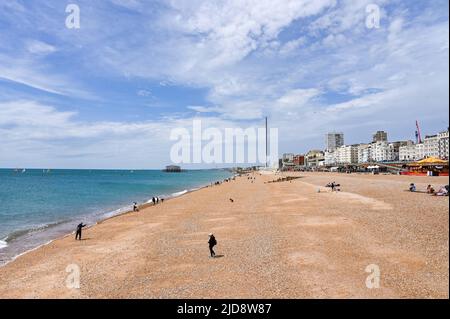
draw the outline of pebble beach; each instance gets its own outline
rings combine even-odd
[[[448,177],[417,177],[405,176],[299,172],[274,175],[254,173],[220,185],[210,186],[152,206],[108,219],[83,231],[83,240],[76,242],[72,234],[29,252],[0,268],[0,298],[449,298],[449,199],[422,193],[410,193],[407,186],[413,181],[421,191],[430,183],[436,188],[448,184]],[[80,288],[67,287],[67,277],[74,264],[80,271]],[[379,270],[379,287],[368,287],[367,279],[374,264]],[[209,258],[208,233],[214,233],[219,244],[215,247],[217,258]],[[333,180],[340,184],[340,191],[332,192],[325,185]],[[280,182],[268,183],[286,176],[297,177]]]

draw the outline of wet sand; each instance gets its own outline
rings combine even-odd
[[[20,257],[0,269],[0,298],[449,298],[449,199],[421,193],[411,193],[406,191],[410,182],[415,182],[419,189],[425,189],[430,182],[435,188],[448,183],[448,177],[423,177],[320,173],[295,173],[302,178],[286,182],[264,183],[279,176],[255,174],[256,179],[253,184],[246,176],[221,185],[206,188],[140,211],[111,218],[84,231],[82,241],[75,241],[72,235],[55,241]],[[67,265],[79,266],[81,283],[80,290],[66,287]],[[380,287],[371,289],[366,287],[366,266],[375,264],[380,269]],[[218,258],[209,258],[208,235],[212,231],[218,240],[216,251]],[[341,184],[341,192],[332,192],[323,185],[334,180]]]

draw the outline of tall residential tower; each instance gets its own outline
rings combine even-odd
[[[328,133],[325,135],[325,139],[326,151],[331,152],[335,151],[339,147],[344,145],[344,134],[341,132],[330,132],[332,133]]]

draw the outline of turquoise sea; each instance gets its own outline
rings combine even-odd
[[[63,235],[70,234],[80,222],[91,224],[103,219],[131,209],[133,202],[144,203],[150,200],[154,196],[168,198],[181,195],[188,191],[208,185],[212,182],[224,180],[232,175],[230,171],[218,169],[210,170],[190,170],[179,173],[168,173],[158,170],[57,170],[35,169],[20,170],[8,169],[0,169],[0,264],[5,263],[15,256]]]

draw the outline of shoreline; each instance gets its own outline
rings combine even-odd
[[[84,216],[80,216],[88,219],[92,218],[92,220],[85,229],[91,228],[110,219],[131,213],[134,211],[125,205],[120,207],[103,213],[99,213],[98,217],[94,218],[98,213],[94,213]],[[4,262],[0,262],[0,268],[4,267],[18,258],[41,247],[48,245],[55,241],[64,239],[64,238],[75,235],[75,231],[66,232],[62,230],[55,236],[47,235],[50,239],[42,243],[38,243],[34,246],[9,257],[9,259]],[[163,198],[165,202],[211,186],[214,181],[207,185],[203,184],[189,189],[184,189],[180,191],[176,191],[168,195],[164,194],[157,194],[156,197]],[[66,221],[56,222],[45,225],[47,229],[42,232],[44,233],[55,229],[49,228],[53,225],[59,226],[60,225],[65,225],[72,222],[68,220]],[[139,204],[138,205],[139,210],[155,206],[151,202],[151,198]],[[0,247],[0,251],[9,247],[8,240],[9,236],[18,231],[14,231],[6,236],[1,242],[5,242],[5,247]],[[19,237],[28,235],[32,232],[28,230],[23,234],[14,240],[20,240]],[[237,175],[230,172],[230,179]],[[224,180],[220,180],[222,183]],[[16,244],[20,246],[20,243]]]
[[[218,186],[206,186],[155,206],[145,206],[138,212],[130,211],[104,220],[83,231],[83,241],[75,241],[67,235],[27,253],[0,268],[0,296],[7,298],[268,298],[338,298],[346,297],[373,298],[448,298],[448,198],[436,198],[425,194],[404,192],[411,178],[398,176],[367,176],[313,173],[285,174],[281,176],[297,175],[302,178],[276,183],[265,183],[276,176],[254,174],[254,184],[244,176]],[[383,275],[383,287],[371,291],[365,287],[365,267],[371,263],[379,264]],[[64,284],[66,265],[75,263],[80,267],[82,274],[82,288],[78,290],[67,289]],[[208,232],[216,233],[219,244],[217,252],[222,258],[208,259],[206,240]],[[413,177],[419,187],[426,187],[426,183],[448,183],[447,179],[432,177]],[[342,184],[343,191],[332,193],[323,186],[333,178]],[[215,279],[212,286],[208,283],[212,275]]]

